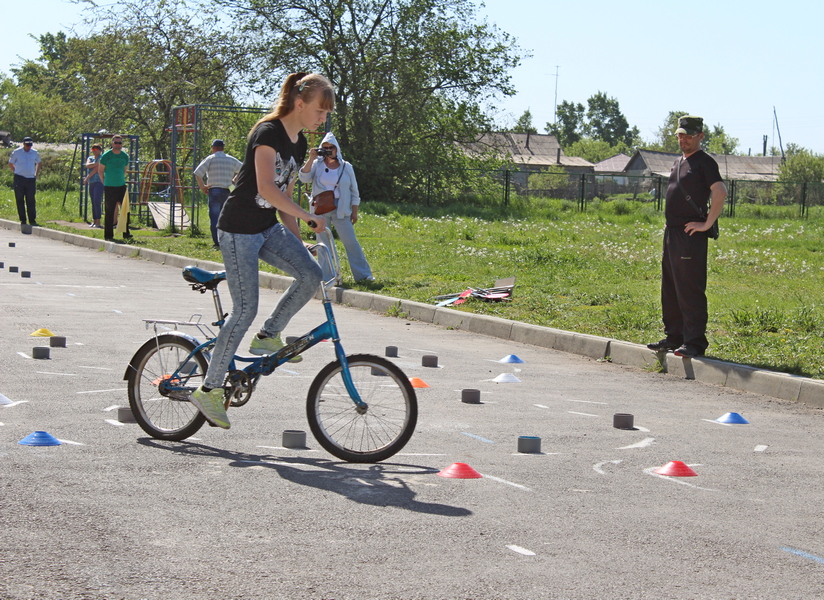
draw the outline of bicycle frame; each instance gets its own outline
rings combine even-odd
[[[230,371],[237,370],[237,363],[251,363],[241,370],[253,381],[262,376],[269,375],[279,366],[324,340],[331,339],[334,345],[336,357],[342,368],[341,375],[347,392],[360,411],[367,411],[368,405],[361,398],[352,380],[347,359],[343,349],[327,289],[335,283],[335,278],[328,281],[321,281],[322,299],[326,320],[311,331],[288,344],[275,353],[260,357],[247,357],[235,355],[230,364]],[[181,371],[198,352],[208,354],[208,350],[215,345],[216,337],[206,325],[199,322],[189,322],[154,320],[145,319],[146,325],[154,324],[156,339],[158,335],[157,324],[175,324],[174,334],[188,339],[196,346],[175,370],[159,384],[167,392],[188,391],[178,383],[187,375]],[[196,326],[203,335],[208,335],[210,339],[201,343],[193,337],[177,330],[178,325]],[[211,324],[220,328],[225,321],[217,287],[211,289],[218,320]],[[320,242],[313,247],[324,250],[329,256],[329,249]]]

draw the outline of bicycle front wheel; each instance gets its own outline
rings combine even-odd
[[[194,342],[181,336],[166,334],[149,340],[136,352],[130,363],[127,374],[129,402],[133,415],[140,426],[147,434],[158,439],[179,441],[188,438],[199,430],[206,419],[190,401],[191,392],[202,384],[208,367],[208,361],[201,351],[189,357],[197,346]]]
[[[314,437],[328,452],[345,461],[359,463],[379,462],[392,456],[402,449],[412,436],[417,422],[417,401],[414,389],[400,368],[393,363],[381,357],[363,354],[348,356],[347,360],[354,385],[360,397],[369,407],[364,411],[360,410],[350,397],[342,377],[342,367],[339,361],[332,362],[322,369],[311,385],[307,399],[307,418]]]

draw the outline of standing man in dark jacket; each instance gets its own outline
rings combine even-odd
[[[722,212],[727,192],[715,160],[699,148],[704,136],[702,118],[693,116],[681,116],[676,132],[683,155],[673,165],[666,192],[666,225],[663,248],[661,297],[662,303],[662,316],[666,337],[658,342],[648,344],[648,348],[657,351],[673,350],[675,355],[690,358],[704,355],[708,345],[706,334],[708,315],[706,295],[708,232]],[[689,195],[701,214],[687,199]],[[711,204],[707,211],[707,198]]]

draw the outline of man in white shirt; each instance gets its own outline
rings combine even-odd
[[[38,226],[36,219],[36,178],[39,174],[41,167],[41,161],[38,152],[33,149],[33,139],[25,136],[22,148],[18,148],[11,153],[8,163],[14,174],[13,179],[13,185],[19,217],[22,224],[29,224],[33,226]]]
[[[211,154],[204,159],[196,168],[194,172],[200,190],[208,196],[211,234],[215,248],[219,248],[217,236],[217,222],[223,206],[230,194],[230,186],[233,182],[242,165],[241,161],[229,155],[224,152],[225,142],[221,139],[215,139],[212,143]]]

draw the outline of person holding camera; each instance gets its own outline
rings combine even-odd
[[[338,142],[331,131],[324,136],[320,148],[311,148],[309,158],[298,174],[300,181],[304,183],[311,183],[313,196],[317,198],[321,193],[331,191],[334,195],[334,210],[325,214],[334,228],[346,251],[352,274],[356,282],[367,281],[375,281],[369,264],[355,234],[354,225],[358,220],[358,212],[360,201],[359,191],[353,167],[342,158]],[[329,246],[335,242],[328,229],[317,234],[317,241]],[[333,266],[322,259],[323,277],[326,282],[334,277]],[[321,215],[314,201],[310,211]]]

